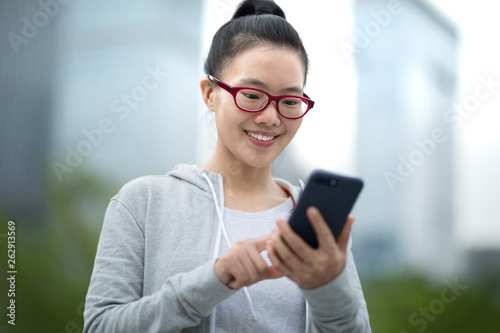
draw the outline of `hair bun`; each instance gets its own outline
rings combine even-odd
[[[232,18],[233,20],[242,17],[252,15],[256,15],[269,14],[278,16],[286,19],[285,15],[283,11],[274,1],[268,0],[246,0],[241,2]]]

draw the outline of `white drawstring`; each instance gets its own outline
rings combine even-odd
[[[309,331],[309,305],[306,299],[305,303],[306,301],[306,309],[305,326],[305,333],[308,333]]]
[[[306,321],[305,329],[305,333],[308,333],[309,331],[309,305],[306,299],[306,314],[305,323]],[[299,178],[299,183],[302,193],[304,190],[305,186],[304,182],[300,179]]]
[[[216,242],[214,248],[213,258],[211,259],[215,260],[217,259],[220,247],[221,237],[221,227],[220,222],[218,225],[216,238]],[[214,307],[212,313],[210,320],[210,332],[215,332],[215,325],[216,311],[216,307]]]
[[[299,183],[301,191],[303,192],[305,187],[305,183],[300,179],[299,178]]]
[[[219,220],[219,225],[222,229],[223,234],[228,248],[231,248],[231,243],[228,236],[227,231],[223,222],[222,213],[222,207],[219,206],[219,204],[215,191],[215,189],[211,181],[205,173],[203,171],[202,175],[207,181],[212,192],[213,197],[216,210]],[[217,253],[213,254],[216,256],[219,254]],[[221,203],[223,202],[223,197],[222,198]],[[218,252],[219,249],[218,248],[216,252]],[[223,196],[222,192],[221,196]]]
[[[223,220],[222,212],[224,199],[222,178],[219,175],[219,188],[221,189],[220,194],[221,200],[220,205],[217,197],[216,192],[213,184],[205,172],[202,171],[201,174],[207,182],[212,192],[213,197],[216,210],[219,220],[219,231],[222,230],[226,243],[230,250],[232,246],[227,233]],[[243,291],[250,305],[251,311],[255,320],[257,320],[257,317],[253,307],[253,303],[249,294],[247,287],[242,287]],[[211,324],[211,328],[212,332],[215,332],[215,317],[216,311],[214,306],[214,310],[212,312]],[[216,244],[217,246],[214,250],[214,258],[217,258],[219,250],[220,242],[220,232],[218,232],[218,240]]]

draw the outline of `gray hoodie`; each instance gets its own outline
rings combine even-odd
[[[236,292],[220,282],[213,269],[216,258],[216,246],[221,242],[221,225],[220,212],[224,204],[222,181],[221,175],[204,171],[195,166],[179,165],[166,175],[141,177],[126,184],[111,201],[106,212],[86,301],[84,316],[84,332],[214,332],[214,322],[210,314],[218,303]],[[308,332],[371,332],[366,305],[352,255],[349,248],[346,266],[339,276],[324,286],[302,291],[308,305]],[[275,180],[290,192],[294,200],[298,201],[299,191],[285,180]]]

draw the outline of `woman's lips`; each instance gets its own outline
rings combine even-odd
[[[268,147],[272,145],[280,135],[278,134],[267,132],[255,132],[244,130],[244,131],[247,135],[252,143],[259,147]]]

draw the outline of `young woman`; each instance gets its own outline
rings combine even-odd
[[[106,213],[86,302],[84,332],[370,332],[369,320],[359,280],[348,243],[353,218],[349,218],[339,238],[335,240],[320,213],[313,207],[308,210],[308,217],[318,236],[320,247],[314,250],[294,233],[286,222],[299,196],[299,190],[286,181],[271,178],[271,163],[291,141],[301,124],[304,115],[314,104],[303,91],[307,76],[308,58],[298,34],[286,20],[283,12],[273,1],[243,1],[230,22],[221,27],[214,37],[205,66],[208,77],[201,80],[202,96],[209,110],[214,112],[218,136],[214,153],[203,167],[180,165],[166,175],[142,177],[125,185],[111,201]]]

